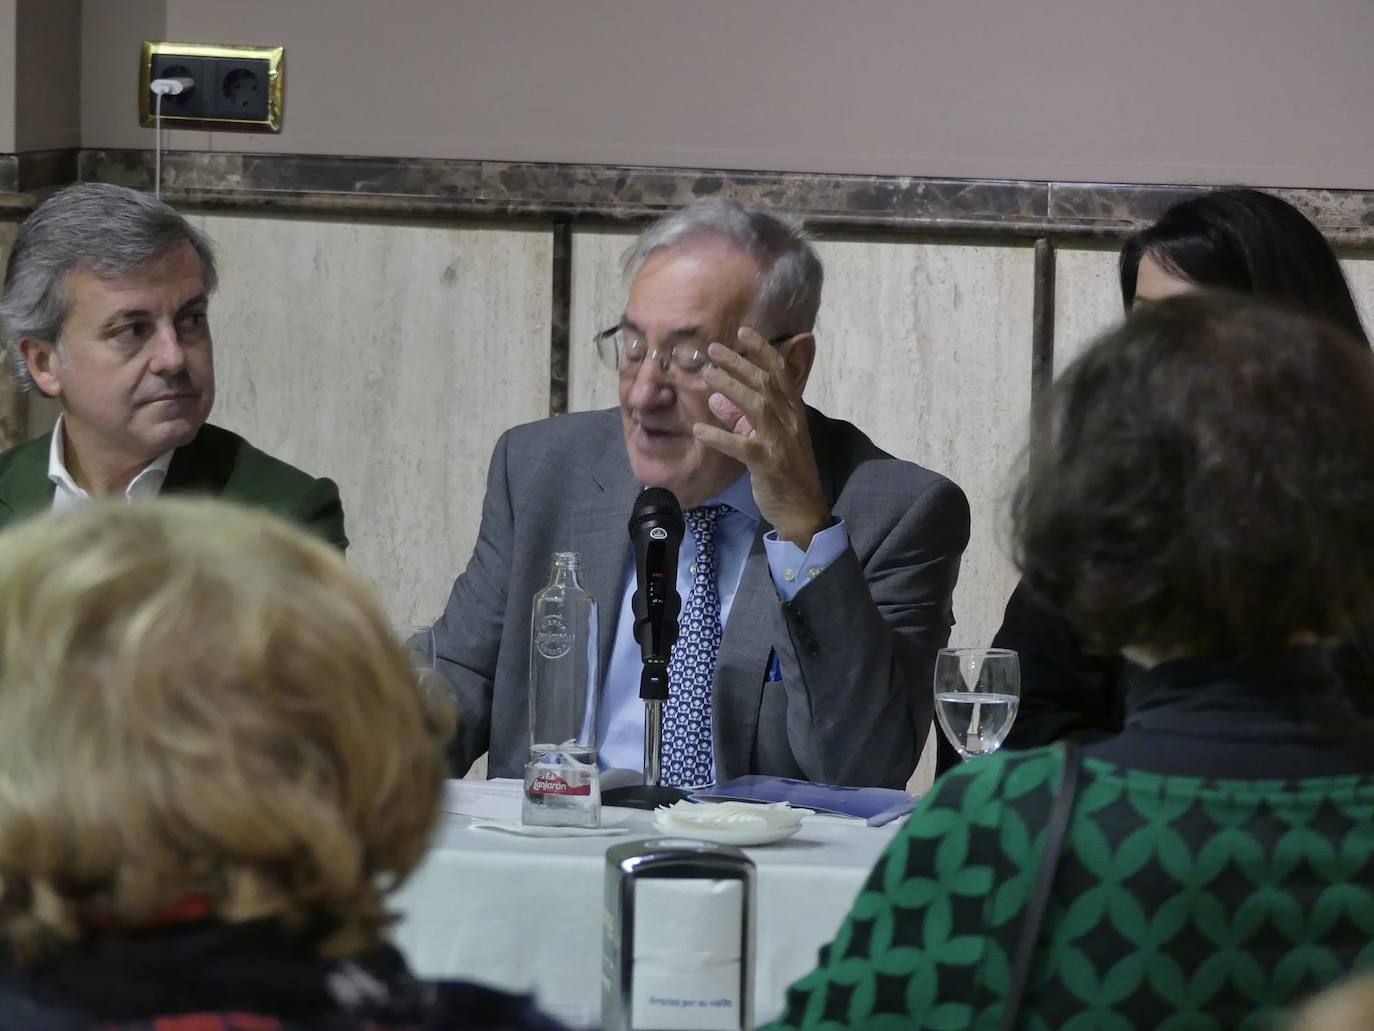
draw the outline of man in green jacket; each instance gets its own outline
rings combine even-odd
[[[62,413],[52,433],[0,454],[0,529],[28,514],[74,507],[96,497],[144,498],[164,492],[208,494],[270,510],[303,524],[342,549],[347,545],[338,488],[330,479],[317,479],[254,448],[238,435],[206,423],[214,402],[214,368],[207,307],[218,278],[209,242],[173,209],[146,194],[114,185],[89,183],[66,188],[40,205],[24,223],[10,256],[0,300],[0,327],[20,384],[61,400]]]

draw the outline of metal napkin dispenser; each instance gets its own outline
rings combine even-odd
[[[741,1031],[752,1027],[755,938],[755,866],[738,848],[681,838],[662,838],[620,844],[607,851],[603,936],[602,1019],[607,1031]]]

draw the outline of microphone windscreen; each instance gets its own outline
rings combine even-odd
[[[682,528],[685,524],[680,505],[675,495],[668,489],[661,487],[647,487],[637,496],[630,518],[630,533],[634,533],[635,527],[649,520]]]

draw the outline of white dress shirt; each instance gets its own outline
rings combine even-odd
[[[65,463],[65,439],[63,419],[59,416],[53,431],[49,454],[48,477],[55,487],[52,511],[61,512],[74,508],[91,500],[89,493],[79,486],[70,475]],[[125,500],[131,500],[156,497],[161,491],[175,449],[169,449],[144,467],[132,480],[124,491]]]

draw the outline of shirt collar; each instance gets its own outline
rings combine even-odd
[[[63,416],[59,415],[53,430],[50,445],[48,469],[48,477],[59,493],[74,498],[88,498],[89,494],[75,482],[65,464],[65,437]],[[131,480],[123,494],[128,501],[138,497],[157,495],[169,469],[175,449],[169,449],[158,456],[146,466]]]
[[[761,515],[752,492],[752,481],[747,472],[725,489],[702,504],[705,505],[722,504],[727,506],[756,523],[761,521]]]
[[[51,435],[48,468],[48,478],[59,491],[69,494],[81,495],[85,493],[70,476],[64,461],[64,439],[63,418],[59,415]]]

